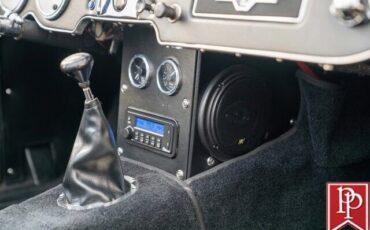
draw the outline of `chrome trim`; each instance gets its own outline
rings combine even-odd
[[[152,69],[153,69],[151,64],[145,55],[141,54],[137,54],[131,59],[128,68],[128,74],[131,85],[132,85],[136,88],[142,89],[148,86],[149,85],[151,76],[153,71]],[[140,59],[144,62],[146,70],[146,73],[144,81],[143,80],[142,84],[136,84],[131,73],[131,70],[133,63],[136,59]]]
[[[37,0],[35,1],[37,10],[41,13],[42,16],[49,20],[54,20],[58,18],[64,11],[68,5],[70,0],[62,0],[61,4],[60,5],[52,14],[48,14],[44,12],[41,8],[40,4],[40,0]],[[48,1],[50,0],[46,0]]]
[[[256,21],[265,21],[272,22],[293,23],[298,23],[302,22],[306,12],[308,1],[309,0],[302,0],[301,6],[299,10],[299,14],[298,17],[288,17],[266,16],[245,16],[239,15],[219,14],[197,13],[195,12],[198,1],[199,0],[195,0],[193,5],[192,14],[193,16],[206,18],[221,19],[233,19],[237,20]]]
[[[341,0],[333,0],[329,8],[329,11],[332,16],[338,19],[339,23],[343,25],[351,28],[361,24],[362,23],[367,19],[367,15],[366,15],[368,8],[367,3],[363,0],[350,0],[345,1]]]
[[[168,21],[172,23],[174,23],[182,17],[182,8],[177,4],[172,4],[171,7],[175,9],[176,13],[176,18],[172,19],[168,18]]]
[[[6,8],[2,2],[2,0],[0,0],[0,7],[4,9],[10,10],[12,12],[17,13],[22,10],[25,5],[26,5],[27,1],[28,0],[20,0],[17,6],[13,9],[8,9],[7,6]]]
[[[93,101],[95,98],[92,92],[90,87],[85,87],[87,88],[83,88],[83,92],[85,97],[85,103],[87,103]]]
[[[182,82],[181,78],[182,78],[178,62],[176,61],[172,58],[167,58],[161,63],[157,69],[156,76],[157,84],[158,88],[162,93],[166,95],[171,96],[178,92],[178,91],[181,87]],[[163,89],[160,83],[160,79],[159,72],[162,67],[167,64],[170,64],[174,69],[175,71],[176,81],[175,83],[176,85],[174,89],[168,91],[168,90]]]

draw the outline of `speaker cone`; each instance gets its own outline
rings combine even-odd
[[[223,71],[214,78],[205,90],[199,107],[198,122],[198,131],[202,143],[209,151],[212,156],[221,161],[224,161],[243,154],[247,153],[261,144],[268,133],[269,119],[269,110],[271,103],[270,91],[263,77],[256,71],[243,66],[233,66]]]

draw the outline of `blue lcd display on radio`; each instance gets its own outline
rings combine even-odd
[[[163,135],[165,131],[165,126],[161,124],[151,121],[146,119],[140,118],[137,117],[135,123],[136,121],[136,127],[141,129],[147,131],[160,135]]]

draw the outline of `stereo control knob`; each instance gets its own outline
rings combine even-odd
[[[113,0],[113,2],[112,2],[114,10],[116,10],[118,12],[122,11],[125,8],[127,0]]]
[[[123,137],[126,139],[130,139],[132,138],[134,133],[134,129],[130,126],[129,126],[125,128],[123,132]]]
[[[154,11],[154,13],[157,18],[161,18],[165,17],[169,19],[171,21],[175,21],[179,19],[181,15],[181,9],[179,6],[175,5],[169,6],[162,2],[158,2],[155,6]]]
[[[329,10],[331,14],[339,20],[339,22],[349,27],[353,27],[358,25],[365,21],[366,17],[367,5],[363,2],[366,0],[333,0]]]

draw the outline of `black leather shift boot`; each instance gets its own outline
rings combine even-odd
[[[111,129],[105,117],[98,99],[93,100],[85,103],[85,107],[79,129],[68,165],[66,171],[63,182],[64,193],[58,199],[58,205],[72,209],[78,209],[91,208],[106,205],[114,201],[123,196],[126,192],[130,190],[130,184],[125,181],[120,160],[116,150],[115,143]]]

